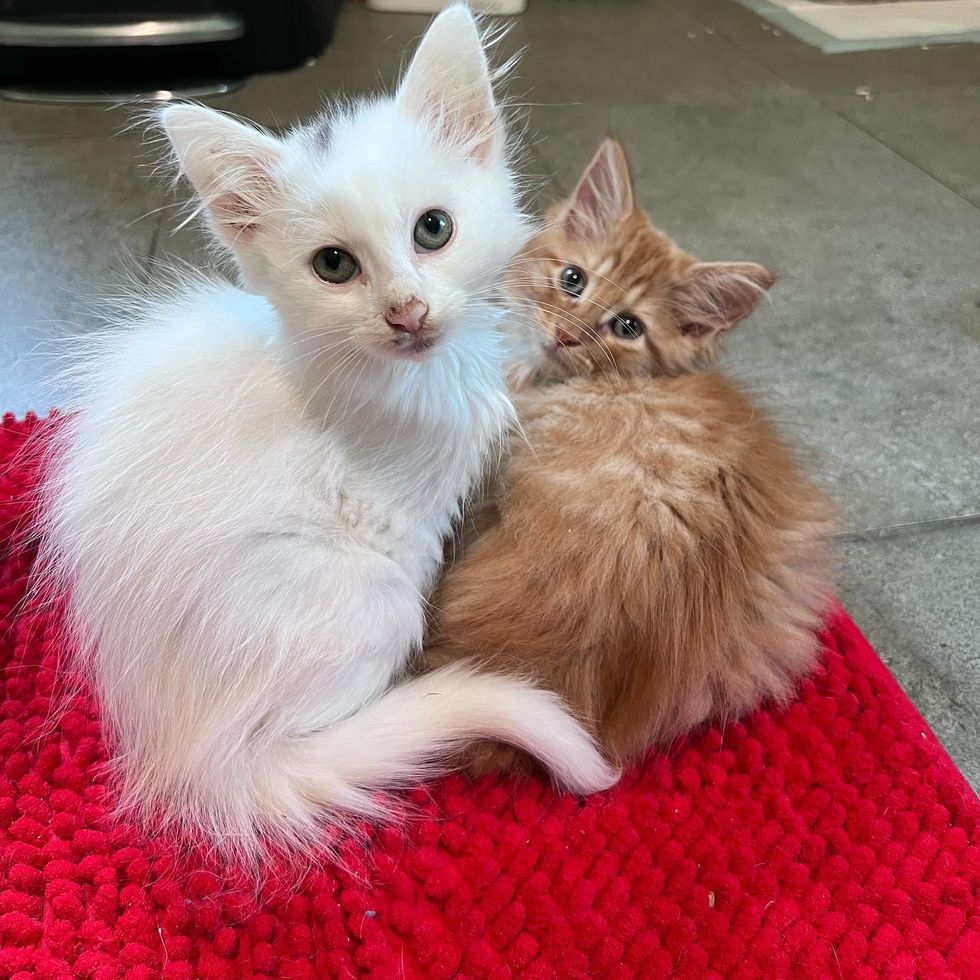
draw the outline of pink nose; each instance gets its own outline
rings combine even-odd
[[[423,329],[428,312],[428,306],[415,298],[398,307],[389,309],[385,317],[387,323],[392,329],[413,335],[417,334]]]

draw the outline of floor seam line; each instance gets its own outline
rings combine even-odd
[[[954,195],[975,210],[980,211],[980,204],[966,197],[962,193],[897,150],[823,100],[819,95],[789,80],[774,68],[760,60],[737,41],[727,29],[706,24],[702,12],[695,10],[692,15],[701,23],[702,27],[711,26],[713,31],[724,39],[742,55],[754,64],[791,89],[804,95],[816,105],[830,112],[836,117],[867,137]]]
[[[866,129],[862,125],[846,116],[832,105],[827,103],[817,96],[808,92],[813,100],[841,120],[874,141],[878,145],[882,147],[951,193],[974,210],[980,211],[980,203],[975,202],[941,178],[923,167],[894,147],[885,142],[874,133]]]
[[[980,524],[980,512],[969,512],[962,515],[872,526],[865,528],[838,532],[833,536],[836,541],[850,543],[865,542],[930,533],[957,527],[968,527]]]

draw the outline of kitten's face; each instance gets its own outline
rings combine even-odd
[[[711,362],[718,353],[720,336],[748,314],[774,279],[770,273],[754,263],[700,263],[660,232],[634,204],[630,176],[622,148],[612,139],[603,143],[572,196],[548,211],[545,230],[535,237],[515,265],[508,279],[512,290],[533,317],[538,331],[537,342],[532,341],[525,371],[533,380],[561,380],[580,375],[600,374],[618,376],[684,373]]]
[[[496,284],[526,237],[525,223],[515,204],[513,187],[502,160],[475,159],[450,149],[433,133],[395,106],[382,104],[354,117],[336,117],[324,126],[322,146],[307,134],[298,134],[296,153],[288,153],[283,185],[290,189],[281,212],[271,214],[242,263],[251,286],[270,298],[295,336],[309,349],[356,349],[387,358],[422,359],[465,326],[474,306],[489,299],[486,286]]]
[[[676,319],[671,303],[673,286],[695,262],[652,227],[640,212],[617,224],[613,234],[601,237],[569,232],[554,209],[548,216],[555,226],[536,237],[520,262],[515,278],[521,282],[521,293],[532,302],[540,336],[534,372],[541,378],[560,379],[603,372],[627,376],[650,373],[679,373],[711,355],[714,344],[711,337],[698,337]]]
[[[528,235],[525,220],[516,203],[513,182],[505,159],[503,126],[492,92],[488,66],[472,16],[460,6],[441,13],[424,37],[396,95],[336,111],[280,139],[198,106],[178,106],[164,111],[163,122],[184,170],[199,192],[215,234],[235,255],[248,287],[267,296],[277,309],[294,352],[327,363],[364,354],[394,362],[424,359],[466,330]]]

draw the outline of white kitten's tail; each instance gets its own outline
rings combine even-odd
[[[329,751],[333,769],[348,783],[368,789],[415,781],[431,775],[441,757],[479,738],[506,742],[533,755],[547,768],[559,785],[583,795],[611,787],[619,773],[604,760],[592,738],[569,713],[558,696],[521,679],[500,674],[480,673],[464,665],[451,665],[403,683],[330,730],[309,738],[313,764],[321,751]]]
[[[611,787],[617,780],[620,772],[605,761],[592,738],[569,713],[558,696],[515,677],[478,672],[464,665],[451,665],[400,684],[350,717],[322,731],[298,735],[272,746],[253,759],[249,782],[223,788],[224,804],[230,806],[232,822],[250,808],[262,838],[303,850],[316,846],[326,825],[346,825],[352,816],[384,821],[399,816],[397,802],[375,794],[379,791],[402,787],[446,770],[445,756],[475,740],[484,738],[505,742],[533,754],[549,770],[556,783],[576,793],[587,794]],[[260,841],[237,837],[231,847],[247,859]],[[251,797],[234,799],[237,790]],[[223,828],[214,826],[220,841]]]

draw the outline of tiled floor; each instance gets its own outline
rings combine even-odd
[[[542,202],[568,188],[603,132],[614,128],[631,151],[641,201],[666,230],[705,257],[765,261],[782,274],[769,305],[733,337],[729,367],[768,400],[784,423],[810,450],[812,469],[838,499],[847,529],[856,533],[893,524],[914,525],[842,544],[841,596],[974,784],[980,787],[980,527],[968,523],[937,530],[915,524],[980,513],[980,45],[827,56],[764,28],[759,18],[731,1],[531,0],[528,14],[514,21],[507,47],[528,46],[514,93],[530,104],[528,169],[542,178]],[[198,261],[204,253],[192,231],[174,233],[176,199],[151,169],[136,132],[124,132],[127,116],[94,108],[48,108],[2,104],[0,122],[0,403],[18,411],[70,402],[70,392],[54,378],[66,335],[87,329],[86,307],[123,274],[140,278],[167,253]],[[358,93],[395,77],[405,46],[421,32],[425,18],[375,14],[354,6],[345,8],[335,43],[311,69],[256,79],[215,105],[279,126],[304,116],[339,88]]]

